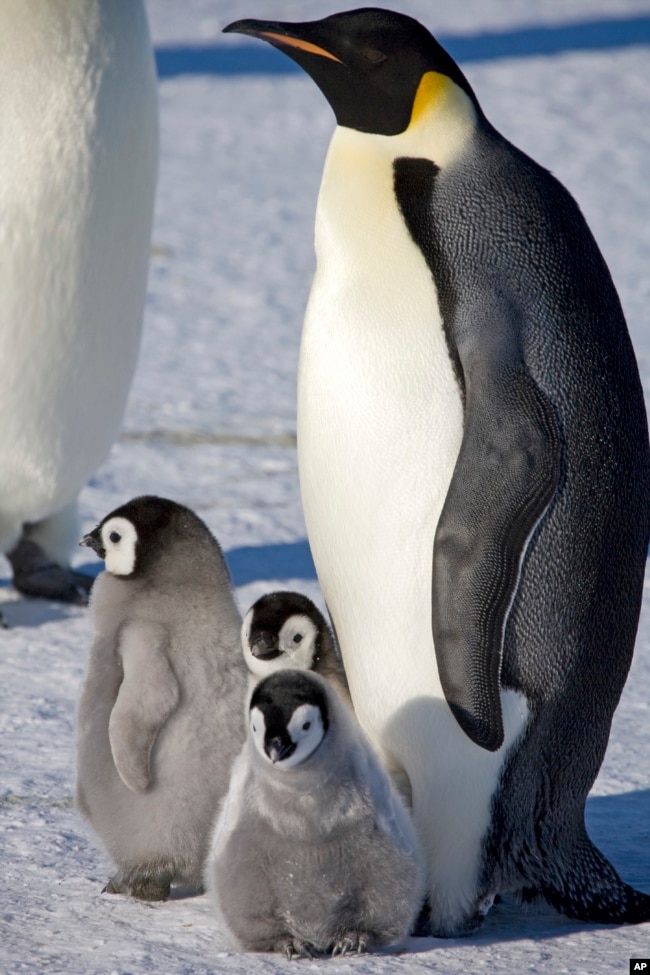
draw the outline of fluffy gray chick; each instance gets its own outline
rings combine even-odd
[[[243,950],[270,951],[309,957],[322,953],[342,954],[400,942],[409,932],[421,906],[423,895],[421,856],[411,821],[389,778],[352,715],[326,681],[309,671],[283,670],[260,681],[250,700],[248,739],[233,769],[229,791],[216,823],[204,880],[214,902],[220,925],[236,946]]]
[[[148,900],[167,899],[172,882],[200,886],[210,830],[219,803],[226,792],[232,764],[244,741],[246,677],[239,641],[241,619],[233,598],[231,579],[219,545],[205,525],[192,511],[170,500],[145,495],[111,512],[82,542],[106,560],[106,570],[98,578],[91,593],[95,635],[78,709],[77,738],[77,804],[119,868],[105,890]]]

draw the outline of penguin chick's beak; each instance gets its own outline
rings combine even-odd
[[[301,52],[320,56],[342,64],[341,60],[323,47],[304,38],[296,36],[296,28],[309,26],[298,24],[290,25],[277,22],[260,21],[252,19],[244,19],[230,24],[223,29],[223,33],[239,33],[259,38],[268,41],[271,45],[285,49],[284,53],[292,55],[292,51],[287,49],[293,49],[296,53]]]
[[[90,547],[101,559],[105,559],[105,550],[101,541],[101,538],[96,528],[94,531],[83,536],[79,543],[80,546]]]
[[[277,736],[270,740],[265,746],[265,750],[271,761],[275,764],[287,757],[295,749],[295,745],[291,742],[284,741],[281,737]]]
[[[255,636],[250,645],[250,650],[253,657],[265,661],[277,658],[280,654],[277,644],[272,635],[264,631],[262,631]]]

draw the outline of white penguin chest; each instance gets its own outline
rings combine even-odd
[[[317,271],[304,324],[298,383],[298,444],[301,488],[309,536],[321,584],[340,639],[356,708],[360,688],[373,684],[372,706],[383,712],[381,689],[405,699],[426,691],[440,697],[431,632],[430,607],[432,550],[435,531],[461,444],[463,421],[461,397],[446,343],[434,280],[423,256],[411,238],[394,196],[392,157],[371,153],[357,133],[339,128],[333,139],[323,177],[316,222]],[[407,642],[409,657],[396,679],[394,653]],[[423,687],[422,673],[430,673],[429,686]],[[387,680],[377,675],[384,668]]]

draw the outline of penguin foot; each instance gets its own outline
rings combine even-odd
[[[287,960],[292,961],[295,957],[300,958],[315,959],[319,957],[319,953],[313,944],[300,939],[289,936],[278,943],[276,950],[285,954]]]
[[[34,541],[23,537],[7,556],[13,571],[13,583],[15,588],[24,595],[60,601],[78,605],[87,605],[89,592],[94,580],[91,577],[62,566],[50,558]]]
[[[331,954],[333,958],[338,955],[342,956],[353,953],[360,955],[366,952],[369,938],[366,934],[358,932],[348,932],[334,944]]]
[[[130,893],[133,898],[146,901],[165,901],[169,899],[171,888],[171,883],[169,879],[164,877],[158,878],[147,878],[133,884]]]
[[[123,882],[117,876],[110,879],[101,893],[118,894],[123,894],[139,900],[154,902],[160,902],[169,899],[171,888],[171,881],[168,875],[144,877],[127,884]]]

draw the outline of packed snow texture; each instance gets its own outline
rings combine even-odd
[[[298,490],[295,445],[295,374],[302,317],[313,271],[313,214],[323,160],[333,123],[331,111],[312,82],[299,74],[191,74],[160,80],[161,161],[144,337],[122,436],[81,497],[83,529],[88,531],[110,510],[140,492],[167,495],[193,508],[211,527],[228,556],[243,612],[263,591],[297,587],[323,606],[308,552]],[[0,605],[11,629],[0,633],[0,843],[4,873],[0,897],[0,970],[9,973],[151,973],[278,972],[289,965],[282,957],[241,955],[228,948],[211,915],[209,900],[178,889],[168,903],[149,905],[101,893],[112,865],[73,807],[75,706],[92,636],[88,611],[20,598],[9,585],[9,565],[1,560]],[[599,50],[476,61],[464,67],[490,120],[511,140],[556,174],[576,196],[608,261],[626,312],[646,392],[650,400],[650,343],[646,313],[650,303],[650,157],[648,48],[647,43]],[[546,908],[522,908],[504,901],[491,911],[481,932],[464,940],[409,939],[403,951],[299,964],[336,972],[420,972],[577,975],[625,973],[631,957],[650,957],[650,926],[612,928],[570,922]],[[589,832],[628,882],[650,892],[650,592],[644,601],[633,668],[613,725],[607,756],[588,803]],[[410,0],[399,5],[440,34],[472,34],[650,14],[643,0]],[[148,0],[155,45],[242,43],[219,34],[228,21],[247,16],[303,20],[340,10],[321,0],[220,0]]]

